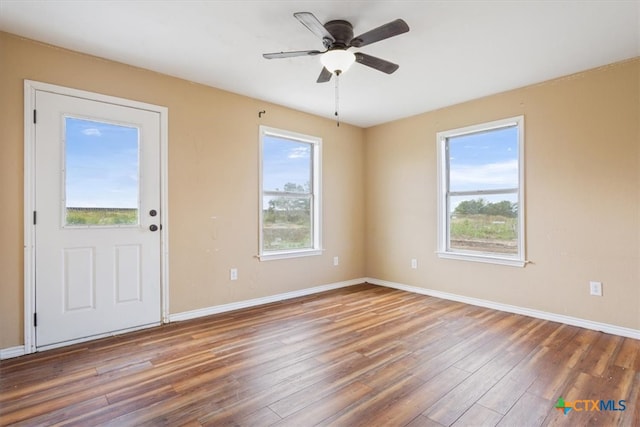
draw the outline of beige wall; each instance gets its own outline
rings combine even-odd
[[[362,130],[278,106],[152,72],[52,47],[0,33],[0,349],[22,344],[23,240],[23,79],[29,79],[162,105],[169,108],[170,313],[175,313],[296,290],[365,276],[637,329],[640,325],[640,60],[630,61]],[[532,263],[522,268],[441,259],[436,256],[436,132],[521,114],[525,115],[527,257]],[[324,256],[267,262],[256,261],[258,228],[258,126],[262,124],[323,137]],[[588,280],[604,282],[604,297],[588,296]],[[230,283],[227,270],[238,267],[240,280]],[[419,269],[410,269],[410,258],[418,258]],[[333,255],[341,258],[340,267],[332,267]],[[264,109],[268,112],[259,120],[256,113]]]
[[[640,329],[640,62],[636,59],[533,86],[504,93],[367,129],[365,133],[366,230],[365,237],[367,276],[379,279],[632,328]],[[532,263],[523,268],[441,259],[435,253],[437,244],[436,227],[436,132],[518,115],[525,115],[526,213],[526,256]],[[604,297],[589,297],[589,280],[603,281]],[[418,258],[419,269],[410,269],[410,258]]]
[[[364,194],[363,129],[343,124],[337,129],[335,122],[245,97],[148,71],[64,50],[0,33],[0,349],[23,344],[23,79],[29,79],[166,106],[169,110],[169,141],[170,313],[176,313],[327,284],[364,276],[363,222]],[[261,262],[254,257],[258,250],[258,128],[260,124],[323,137],[323,255],[299,259]],[[239,280],[234,282],[227,280],[231,266],[239,269]],[[340,266],[333,267],[332,256],[340,256]],[[267,114],[258,120],[259,110],[266,110]]]

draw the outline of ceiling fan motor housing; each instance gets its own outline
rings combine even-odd
[[[327,38],[323,39],[323,43],[326,48],[331,50],[336,49],[340,49],[345,50],[350,46],[350,42],[353,38],[353,28],[350,22],[343,20],[333,20],[326,23],[324,26],[329,33],[334,37],[335,41],[333,42]]]

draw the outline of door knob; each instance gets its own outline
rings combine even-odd
[[[158,226],[154,224],[153,224],[149,226],[150,231],[154,232],[158,230]]]

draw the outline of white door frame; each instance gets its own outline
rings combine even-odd
[[[34,317],[36,300],[35,295],[35,229],[33,216],[35,201],[35,133],[34,115],[36,91],[43,91],[80,98],[135,108],[160,113],[160,204],[161,222],[162,226],[159,231],[161,242],[160,276],[161,284],[161,317],[162,323],[169,323],[169,304],[168,237],[169,233],[168,220],[168,108],[141,102],[29,80],[24,80],[24,87],[24,351],[27,355],[36,351]],[[91,338],[74,341],[79,342],[98,337]]]

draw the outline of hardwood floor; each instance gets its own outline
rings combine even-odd
[[[371,285],[365,284],[286,301],[169,325],[0,362],[0,425],[4,425],[219,426],[223,425],[282,426],[441,426],[640,425],[640,341],[555,323]],[[591,401],[615,401],[615,409],[623,399],[626,410],[593,410]],[[554,407],[560,397],[576,406],[567,415]]]

